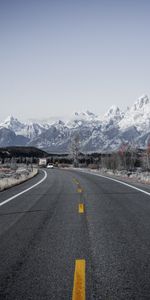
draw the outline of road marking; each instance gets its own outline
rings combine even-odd
[[[72,296],[72,300],[85,300],[85,260],[83,259],[79,259],[81,260],[76,260],[75,266],[74,279],[73,292]]]
[[[84,213],[84,204],[79,204],[79,213]]]
[[[34,188],[43,182],[47,177],[47,172],[43,170],[42,170],[44,173],[44,177],[38,182],[30,187],[19,193],[7,199],[0,203],[0,206],[2,206],[16,198],[25,193]]]
[[[79,181],[75,178],[73,178],[73,181],[78,185],[79,185]]]
[[[78,188],[77,191],[78,193],[82,193],[83,191],[83,189],[82,188]]]
[[[110,180],[121,184],[136,190],[141,192],[149,196],[150,196],[150,192],[148,192],[136,187],[124,182],[113,178],[98,174],[94,174],[89,172],[79,170],[81,171],[79,172],[85,173],[91,175],[97,176]]]

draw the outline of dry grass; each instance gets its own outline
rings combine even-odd
[[[38,169],[36,168],[34,168],[32,172],[24,174],[20,174],[20,175],[15,177],[13,176],[6,178],[1,178],[0,181],[0,191],[2,191],[9,188],[19,184],[33,177],[38,174]]]

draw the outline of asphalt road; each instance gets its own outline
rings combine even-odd
[[[0,299],[14,300],[29,299],[69,300],[73,299],[73,293],[76,260],[84,260],[86,265],[85,273],[85,299],[90,300],[96,299],[119,300],[150,299],[150,196],[118,183],[99,177],[74,171],[53,169],[47,171],[48,175],[45,181],[27,192],[0,206]],[[37,183],[45,176],[42,170],[37,177],[21,185],[0,193],[0,203]],[[84,296],[77,296],[77,300],[83,300]],[[79,213],[79,204],[82,204],[81,213]]]

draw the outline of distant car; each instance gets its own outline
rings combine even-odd
[[[52,169],[54,168],[54,165],[53,164],[49,164],[48,163],[47,168]]]

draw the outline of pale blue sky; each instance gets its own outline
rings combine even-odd
[[[150,97],[150,1],[141,1],[85,0],[68,1],[64,0],[0,0],[0,102],[1,106],[0,113],[0,120],[11,114],[21,118],[47,118],[53,116],[69,115],[76,111],[90,110],[101,115],[114,103],[123,109],[129,106],[140,96],[145,93]]]

